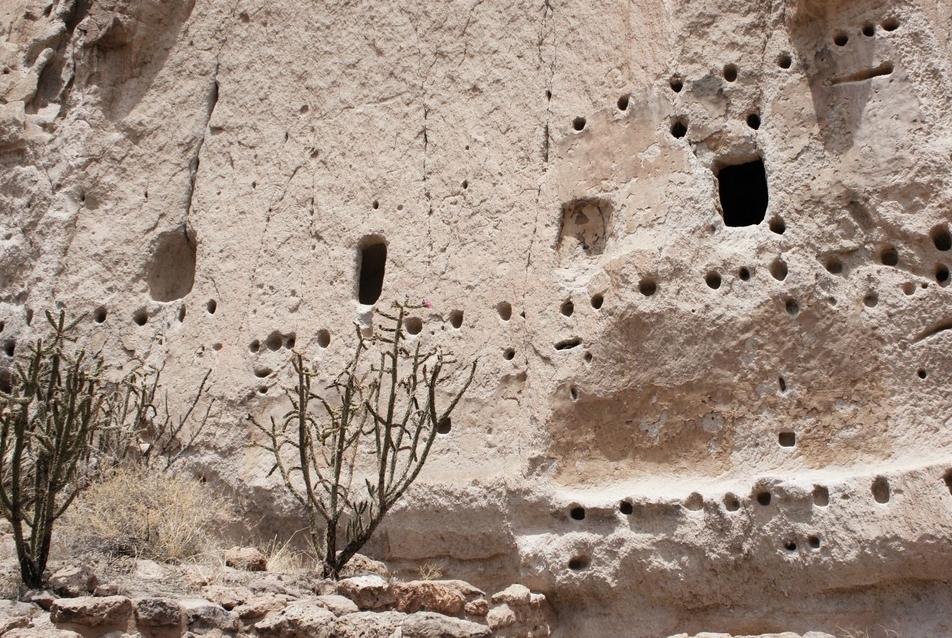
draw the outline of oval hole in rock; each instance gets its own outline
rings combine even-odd
[[[258,390],[259,393],[261,394],[265,394],[268,392],[269,388],[266,386],[260,386]]]
[[[928,374],[926,370],[922,368],[918,368],[917,373],[918,378],[923,380],[927,378]]]
[[[796,436],[794,432],[780,432],[778,438],[778,442],[781,447],[795,447],[796,443]]]
[[[143,326],[147,323],[148,319],[148,315],[146,309],[138,309],[133,315],[133,320],[138,326]]]
[[[703,505],[703,498],[698,492],[693,492],[686,499],[684,504],[685,508],[691,511],[698,511],[702,509]]]
[[[824,266],[827,271],[832,274],[841,274],[843,270],[843,266],[842,262],[838,257],[834,256],[830,256],[824,261]]]
[[[597,310],[601,308],[604,302],[604,297],[601,293],[597,293],[592,295],[590,303],[593,308]]]
[[[283,344],[286,349],[294,349],[296,342],[296,334],[292,332],[292,333],[284,336],[284,344]]]
[[[791,541],[787,541],[784,545],[785,549],[789,552],[795,552],[797,549],[797,545],[795,542]]]
[[[255,339],[249,345],[249,351],[253,353],[260,352],[261,344],[259,340]]]
[[[733,64],[726,64],[723,69],[723,75],[724,79],[728,82],[733,82],[737,80],[738,74],[738,67]]]
[[[579,398],[579,392],[576,387],[572,386],[569,390],[569,397],[572,402],[577,402]]]
[[[504,359],[510,361],[514,359],[515,354],[515,350],[512,348],[506,348],[503,353],[503,355]]]
[[[713,271],[708,273],[705,277],[705,281],[708,286],[712,289],[719,289],[721,285],[722,281],[721,276],[716,272]]]
[[[617,102],[617,108],[623,112],[627,110],[629,105],[629,95],[625,94],[625,95],[620,96]]]
[[[738,272],[738,277],[743,281],[749,281],[751,277],[751,273],[749,269],[745,267],[741,267]]]
[[[778,56],[777,61],[778,66],[783,69],[789,69],[792,65],[792,58],[789,53],[783,52]]]
[[[512,306],[507,302],[499,302],[496,307],[498,315],[503,321],[510,321],[512,314]]]
[[[790,316],[795,317],[799,314],[800,310],[799,304],[796,300],[792,299],[788,299],[785,304],[785,310]]]
[[[569,560],[568,566],[570,570],[575,571],[582,571],[588,568],[590,564],[590,559],[586,556],[576,556]]]
[[[787,391],[787,386],[784,376],[779,376],[778,381],[779,388],[782,393]]]
[[[451,432],[452,426],[451,417],[446,417],[438,421],[437,428],[437,433],[442,434],[447,434]]]
[[[574,312],[574,304],[571,300],[567,300],[562,304],[561,309],[561,314],[567,317],[571,317]]]
[[[899,261],[898,251],[892,246],[886,246],[880,253],[880,261],[883,265],[890,266],[896,266]]]
[[[463,180],[462,184],[461,185],[464,190],[467,190],[468,188],[468,180]]]
[[[620,502],[619,509],[620,513],[626,516],[629,516],[633,514],[633,504],[629,501],[625,500]]]
[[[777,258],[771,263],[770,270],[772,277],[778,281],[784,281],[788,274],[788,268],[785,262],[781,259]]]
[[[736,495],[729,493],[725,495],[723,502],[725,509],[730,512],[737,512],[740,508],[740,502]]]
[[[101,324],[106,320],[107,316],[107,310],[104,306],[100,306],[93,311],[93,318],[96,323]],[[2,330],[2,326],[0,326],[0,330]]]
[[[683,79],[679,76],[675,76],[670,79],[669,84],[670,88],[676,93],[680,93],[684,86]]]
[[[585,129],[586,123],[586,118],[579,116],[574,119],[572,124],[574,131],[581,131]]]
[[[768,225],[769,229],[776,234],[784,234],[786,229],[784,220],[779,217],[775,217],[770,220]]]
[[[758,130],[761,125],[761,119],[759,115],[755,113],[751,113],[746,117],[746,122],[749,127],[754,130]]]
[[[835,33],[833,39],[834,42],[837,46],[842,47],[846,45],[849,40],[849,36],[844,32],[840,31]]]
[[[418,335],[422,330],[423,326],[423,322],[421,318],[417,317],[408,317],[405,321],[405,325],[407,332],[411,335]]]
[[[277,351],[282,347],[283,343],[283,335],[278,331],[272,331],[266,339],[265,344],[268,349],[272,351]]]
[[[871,486],[872,493],[876,502],[882,504],[889,503],[891,492],[888,480],[884,477],[878,475]]]
[[[864,297],[863,301],[864,305],[870,308],[876,307],[878,304],[878,294],[874,292],[870,292]]]
[[[814,504],[821,507],[825,507],[829,505],[829,492],[827,488],[816,484],[812,493]]]
[[[905,296],[909,296],[913,295],[916,289],[915,283],[910,282],[905,282],[902,286],[902,290]]]
[[[147,280],[151,298],[156,301],[167,302],[183,298],[193,289],[196,266],[196,242],[194,233],[181,230],[159,234],[148,269]]]
[[[874,37],[876,28],[873,23],[867,22],[862,27],[862,34],[867,37]]]
[[[256,377],[260,378],[264,378],[272,374],[273,370],[271,368],[263,366],[259,366],[254,368],[254,373]]]
[[[762,506],[768,506],[771,502],[772,497],[769,491],[762,491],[756,494],[756,498],[757,502]]]
[[[455,329],[460,329],[462,325],[464,316],[463,311],[459,310],[452,310],[449,315],[449,321],[451,326]]]
[[[572,337],[572,338],[563,340],[558,342],[554,346],[556,350],[561,351],[573,349],[577,347],[582,344],[582,339],[578,337]]]
[[[688,130],[687,126],[687,122],[683,118],[679,118],[672,123],[670,130],[670,134],[675,138],[679,139],[684,138]]]
[[[820,538],[814,535],[808,536],[808,544],[812,549],[816,549],[820,548],[821,544]]]
[[[881,24],[882,28],[886,31],[890,32],[898,29],[899,25],[899,21],[895,18],[886,18]]]
[[[11,340],[4,343],[4,354],[8,357],[13,357],[15,353],[16,347],[16,341]]]
[[[177,319],[179,323],[183,323],[187,313],[186,306],[182,305],[179,309],[177,316]]]
[[[209,315],[214,315],[217,310],[217,303],[214,299],[207,301],[206,308]]]
[[[941,285],[945,285],[949,282],[950,276],[949,268],[942,264],[936,265],[935,274],[935,278],[937,282]]]
[[[585,362],[587,363],[591,363],[593,359],[593,356],[591,352],[586,352],[583,357]]]
[[[387,253],[387,246],[382,236],[372,235],[362,239],[359,244],[357,270],[358,292],[358,302],[364,305],[372,305],[378,300],[382,291],[386,267]]]
[[[943,479],[951,495],[952,493],[952,469],[948,469],[944,475]]]
[[[649,297],[654,295],[657,291],[657,284],[654,279],[650,278],[642,278],[639,283],[639,290],[644,296]]]
[[[322,329],[318,331],[316,336],[319,347],[323,348],[327,348],[329,345],[331,340],[331,336],[329,331],[325,329]]]
[[[574,520],[580,521],[585,519],[586,513],[584,508],[580,506],[575,506],[570,509],[570,517]]]
[[[947,225],[938,225],[931,230],[930,235],[936,249],[944,252],[952,249],[952,236]]]
[[[379,201],[377,200],[373,200],[372,205],[372,209],[376,210],[377,209],[379,208]]]

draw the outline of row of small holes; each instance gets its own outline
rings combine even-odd
[[[132,316],[133,322],[139,326],[145,326],[149,317],[148,312],[145,308],[140,308],[134,312]],[[105,307],[101,306],[93,311],[93,319],[96,323],[101,324],[105,322],[108,312]],[[217,309],[217,302],[214,300],[209,300],[206,305],[206,310],[209,315],[214,315]],[[183,322],[186,316],[186,309],[184,305],[179,308],[177,315],[177,320],[179,323]]]
[[[849,41],[849,37],[847,33],[843,31],[839,31],[834,34],[833,40],[836,45],[841,47],[846,45]],[[890,18],[883,21],[881,24],[882,29],[889,32],[896,30],[899,26],[899,22],[894,18]],[[876,27],[874,23],[867,23],[862,26],[861,33],[867,37],[872,37],[875,35]]]
[[[876,502],[882,504],[888,503],[891,496],[891,490],[887,479],[882,476],[876,476],[871,486],[871,492]],[[827,488],[817,485],[813,491],[813,501],[816,506],[825,507],[829,505],[829,492]],[[723,499],[725,509],[730,512],[737,512],[741,506],[740,500],[733,494],[729,493]],[[690,495],[685,503],[687,509],[698,510],[703,506],[703,498],[696,492]],[[569,568],[575,572],[588,567],[588,559],[584,557],[574,557],[569,563]],[[756,500],[762,506],[769,506],[772,500],[771,493],[767,490],[762,490],[756,494]],[[576,505],[571,508],[569,514],[571,519],[580,521],[585,519],[586,513],[583,507]],[[626,516],[630,516],[635,512],[632,504],[629,500],[620,501],[619,508],[620,513]],[[811,548],[818,549],[821,545],[821,541],[818,535],[809,535],[806,541]],[[943,481],[952,495],[952,468],[944,473]],[[791,552],[798,550],[795,541],[789,540],[784,543],[784,548]]]

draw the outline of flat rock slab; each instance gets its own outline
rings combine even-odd
[[[100,597],[93,597],[89,596],[69,599],[59,599],[53,602],[51,609],[51,619],[56,624],[71,623],[91,627],[122,624],[129,619],[133,609],[131,600],[122,596]]]

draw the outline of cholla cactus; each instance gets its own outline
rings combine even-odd
[[[392,325],[379,328],[383,335],[369,341],[356,329],[357,345],[352,360],[327,388],[337,396],[333,404],[312,390],[315,375],[301,353],[294,353],[295,386],[284,390],[293,407],[279,420],[272,418],[267,426],[248,416],[265,438],[252,444],[274,455],[275,463],[270,473],[278,472],[286,488],[300,504],[309,525],[310,540],[316,552],[323,557],[323,576],[337,579],[343,566],[370,538],[388,512],[418,477],[440,428],[449,418],[473,379],[477,361],[472,362],[466,380],[444,408],[438,408],[437,388],[447,382],[444,367],[452,358],[438,350],[423,350],[419,341],[410,349],[405,344],[407,337],[404,326],[407,311],[421,307],[394,302],[394,314],[379,312]],[[363,359],[379,345],[379,360],[369,365]]]

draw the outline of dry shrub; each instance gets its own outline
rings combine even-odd
[[[264,551],[268,559],[268,571],[275,573],[298,575],[308,575],[320,570],[321,562],[314,554],[305,550],[296,549],[291,546],[291,539],[281,544],[275,537]]]
[[[143,467],[115,468],[106,478],[87,488],[68,513],[60,532],[64,541],[75,550],[96,552],[109,556],[128,556],[166,562],[178,562],[195,559],[216,549],[217,532],[234,519],[234,512],[228,501],[208,486],[196,480],[170,475]]]

